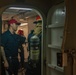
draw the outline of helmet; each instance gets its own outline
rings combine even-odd
[[[24,33],[22,29],[20,29],[19,31],[18,29],[18,34],[22,36],[24,35]]]
[[[32,22],[35,24],[40,23],[42,23],[42,20],[40,16],[39,15],[36,17],[36,21]]]

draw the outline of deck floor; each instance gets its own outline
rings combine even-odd
[[[25,70],[20,70],[18,73],[18,75],[25,75],[25,71],[27,70],[23,69]],[[7,71],[6,70],[6,75],[9,75]],[[14,75],[13,73],[12,75]]]

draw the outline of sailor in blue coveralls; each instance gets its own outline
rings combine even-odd
[[[16,34],[15,33],[17,29],[18,25],[20,25],[20,23],[19,23],[14,19],[12,19],[8,22],[9,26],[9,30],[8,30],[1,35],[1,49],[2,55],[4,62],[4,66],[7,70],[9,74],[10,75],[15,74],[13,75],[18,75],[18,68],[19,64],[18,55],[18,50],[20,42],[20,40],[23,38]]]

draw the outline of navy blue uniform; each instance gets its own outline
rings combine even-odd
[[[19,35],[15,34],[11,34],[11,32],[9,30],[5,32],[1,35],[1,46],[5,47],[4,48],[5,53],[7,60],[9,64],[9,68],[8,69],[9,75],[12,75],[12,73],[15,75],[19,75],[17,74],[18,72],[18,68],[19,64],[18,60],[17,56],[18,58],[18,49],[20,44],[21,38]]]
[[[24,49],[22,45],[22,44],[26,44],[25,39],[26,41],[26,37],[20,36],[21,37],[19,46],[20,52],[19,51],[21,59],[20,66],[19,68],[24,68]]]
[[[4,66],[3,58],[1,56],[1,75],[6,75],[5,69]]]

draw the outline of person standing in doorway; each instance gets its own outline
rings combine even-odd
[[[28,43],[29,43],[28,48],[29,49],[29,58],[28,58],[28,64],[25,75],[41,75],[41,46],[42,44],[41,44],[41,41],[42,41],[42,20],[40,16],[38,16],[36,17],[36,21],[34,22],[36,25],[33,31],[33,33],[31,34],[31,36],[28,36]],[[35,36],[37,36],[39,38],[39,55],[38,55],[38,60],[37,63],[35,65],[33,65],[35,63],[31,59],[30,55],[31,55],[31,53],[34,53],[33,51],[34,51],[35,48],[38,48],[38,47],[35,47],[35,45],[33,47],[31,46],[31,40],[30,39]],[[33,43],[36,43],[36,42],[33,42]],[[31,51],[33,49],[33,51]],[[37,53],[35,54],[36,55]],[[30,34],[29,34],[30,35]]]
[[[19,64],[18,55],[18,51],[20,39],[20,37],[16,34],[15,33],[18,27],[18,25],[20,25],[20,23],[19,23],[14,19],[12,17],[12,19],[8,21],[9,29],[2,34],[1,37],[1,52],[4,63],[4,67],[5,67],[9,74],[10,75],[15,74],[13,75],[18,75],[18,68]]]
[[[19,46],[19,51],[21,59],[20,57],[21,62],[20,60],[20,65],[19,69],[22,70],[24,70],[24,66],[25,62],[24,63],[25,56],[24,58],[25,53],[24,52],[25,48],[23,47],[26,47],[26,38],[24,35],[24,31],[21,29],[19,29],[17,34],[21,37],[20,43]],[[27,49],[28,48],[26,48],[26,49]]]
[[[6,75],[6,71],[4,66],[4,62],[2,56],[1,57],[1,75]],[[4,21],[4,23],[2,27],[2,33],[3,33],[8,30],[8,20],[6,21]]]

